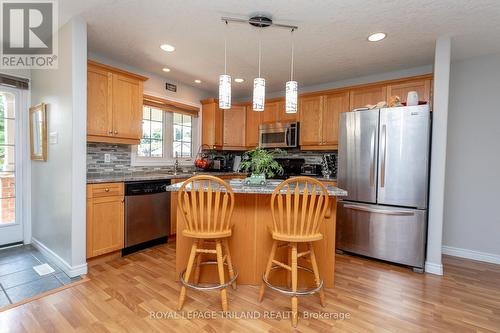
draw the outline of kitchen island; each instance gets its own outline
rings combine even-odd
[[[249,285],[260,285],[261,280],[272,245],[272,239],[267,225],[273,221],[270,206],[271,195],[276,187],[282,181],[276,180],[271,180],[264,186],[255,187],[243,185],[241,181],[230,181],[235,197],[235,203],[232,218],[233,223],[232,235],[229,239],[229,245],[233,263],[239,272],[237,283]],[[321,228],[323,239],[314,243],[318,266],[326,288],[333,288],[334,284],[335,254],[335,231],[336,197],[346,196],[348,192],[327,184],[328,193],[330,198],[330,209]],[[186,268],[191,247],[192,239],[181,235],[184,228],[184,220],[178,208],[177,215],[176,260],[176,276]],[[201,277],[202,282],[212,282],[217,281],[217,273],[214,266],[202,266]],[[286,273],[277,271],[270,280],[278,284],[284,284],[286,280]],[[299,286],[312,285],[312,277],[307,274],[299,274]],[[167,187],[167,191],[177,192],[183,183],[177,183]],[[285,261],[288,254],[286,247],[278,251],[278,256],[282,256]],[[208,254],[202,260],[211,260]],[[177,195],[172,195],[172,200],[177,200]],[[310,266],[299,261],[299,265]]]

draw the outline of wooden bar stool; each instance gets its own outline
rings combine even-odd
[[[182,232],[183,236],[192,238],[193,242],[186,269],[180,273],[180,281],[182,285],[180,292],[178,304],[178,310],[182,309],[186,294],[186,287],[198,290],[220,290],[223,312],[228,310],[226,287],[230,285],[236,290],[237,272],[232,264],[228,243],[228,239],[232,233],[232,225],[231,218],[234,206],[234,194],[231,186],[221,179],[213,176],[201,175],[192,177],[184,182],[178,191],[178,201],[186,227]],[[204,286],[198,284],[200,267],[207,264],[216,264],[218,268],[219,284]],[[216,254],[216,261],[201,262],[201,254]],[[225,281],[224,265],[228,266],[229,281]],[[188,282],[195,268],[193,283]],[[204,247],[211,244],[213,247]]]
[[[325,298],[323,288],[323,282],[320,277],[313,246],[313,242],[324,238],[319,230],[324,220],[329,204],[328,192],[325,186],[317,180],[309,177],[294,177],[282,182],[274,191],[271,197],[271,209],[274,222],[270,228],[272,233],[273,243],[263,278],[263,282],[260,289],[259,299],[260,303],[264,296],[266,286],[275,291],[291,296],[292,324],[295,328],[298,320],[298,296],[304,296],[319,292],[321,306],[325,306]],[[291,273],[291,289],[272,285],[269,281],[270,272],[282,267]],[[297,290],[298,269],[313,272],[316,287],[305,290]],[[277,248],[287,245],[291,251],[288,263],[283,263],[275,259]],[[298,265],[298,258],[310,258],[312,269]],[[298,243],[307,243],[307,251],[298,253]],[[280,241],[284,244],[279,245]]]

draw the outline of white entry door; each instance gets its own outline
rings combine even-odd
[[[19,143],[24,142],[22,135],[26,134],[21,122],[22,116],[20,113],[22,92],[20,90],[2,86],[0,86],[0,246],[19,242],[23,241],[23,230],[21,202],[22,193],[21,178],[21,167],[23,160],[22,147]]]

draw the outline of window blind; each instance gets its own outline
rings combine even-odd
[[[29,80],[24,78],[20,78],[13,76],[12,76],[5,74],[0,73],[0,85],[16,88],[28,90],[26,89],[29,89]]]

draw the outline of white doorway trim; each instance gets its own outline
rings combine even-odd
[[[15,192],[16,202],[15,206],[16,222],[20,224],[22,236],[16,241],[22,241],[25,243],[31,243],[31,237],[30,194],[30,183],[29,179],[30,173],[28,120],[28,111],[29,91],[27,90],[13,88],[5,86],[0,86],[0,89],[15,96],[15,115],[16,131],[14,141],[16,147],[15,152]],[[10,241],[2,241],[2,243],[10,243]]]

